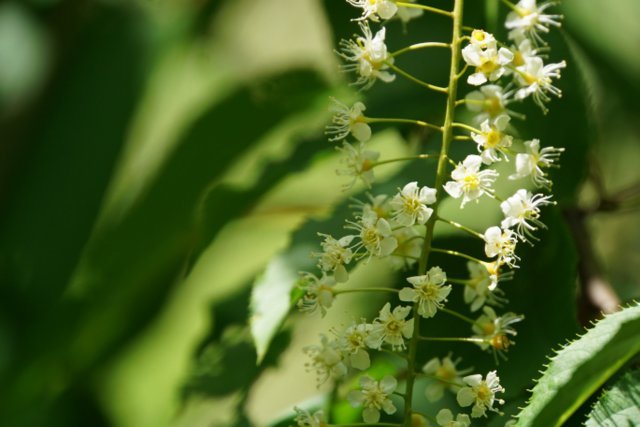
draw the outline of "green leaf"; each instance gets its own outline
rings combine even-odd
[[[313,247],[303,245],[299,245],[284,253],[277,256],[270,262],[262,276],[258,278],[254,284],[250,302],[252,314],[250,320],[251,334],[253,338],[257,354],[257,362],[261,363],[271,341],[291,307],[291,298],[292,284],[296,283],[300,269],[310,269],[313,265],[313,261],[309,255]]]
[[[640,370],[636,370],[628,373],[616,382],[613,387],[606,391],[598,400],[585,423],[585,427],[600,427],[635,426],[640,425]]]
[[[529,404],[518,415],[517,427],[532,426],[558,426],[568,419],[579,406],[632,357],[640,351],[640,304],[608,316],[599,321],[580,338],[564,347],[553,357],[533,389]]]

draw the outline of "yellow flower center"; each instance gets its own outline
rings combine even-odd
[[[512,61],[512,65],[516,67],[522,66],[525,65],[525,61],[523,56],[521,52],[520,51],[516,51],[514,54],[514,57]]]
[[[485,110],[489,115],[493,117],[497,116],[502,113],[504,109],[500,100],[498,97],[487,98],[484,102]]]
[[[477,72],[479,72],[485,74],[490,74],[499,68],[500,66],[494,58],[485,58],[487,59],[483,59],[483,61],[481,65],[477,67]]]
[[[491,129],[486,135],[486,139],[485,146],[490,148],[498,146],[501,140],[502,136],[501,132]]]
[[[476,174],[472,174],[465,176],[463,181],[463,185],[466,192],[472,191],[478,189],[480,185],[480,182]]]
[[[485,40],[485,32],[481,30],[473,30],[471,37],[475,40],[481,42]]]
[[[493,394],[485,382],[483,382],[476,388],[475,393],[476,391],[477,400],[483,402],[488,402],[490,401]]]

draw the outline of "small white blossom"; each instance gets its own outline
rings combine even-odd
[[[514,55],[514,58],[511,65],[518,70],[523,71],[528,63],[534,58],[538,58],[540,50],[535,48],[531,40],[527,38],[525,38],[516,41],[517,46],[513,46],[511,49]]]
[[[468,44],[462,51],[463,58],[468,65],[475,67],[475,72],[468,77],[467,82],[472,85],[479,86],[489,81],[495,81],[501,77],[506,71],[505,66],[511,62],[513,58],[513,54],[509,49],[502,47],[498,49],[494,43],[483,49],[478,44]]]
[[[457,370],[457,365],[461,359],[453,360],[448,356],[441,359],[437,358],[430,359],[423,367],[422,371],[427,375],[435,379],[425,390],[426,397],[429,401],[434,402],[442,398],[445,389],[455,393],[459,390],[462,383],[462,376],[470,372],[470,369]]]
[[[362,8],[362,16],[356,20],[363,20],[370,19],[371,21],[378,22],[380,18],[386,20],[392,18],[398,11],[398,7],[393,0],[347,0],[348,3],[357,8]]]
[[[390,415],[396,413],[396,408],[389,397],[397,387],[397,381],[394,377],[387,375],[379,382],[368,376],[364,376],[360,378],[360,390],[353,390],[348,393],[347,398],[350,403],[353,407],[364,406],[363,419],[365,423],[377,423],[380,418],[380,412],[381,410]]]
[[[391,227],[388,221],[383,218],[379,218],[375,212],[365,207],[362,217],[360,217],[358,222],[349,221],[347,228],[354,229],[360,233],[356,236],[352,236],[359,238],[359,242],[352,247],[352,250],[357,253],[360,248],[364,248],[369,254],[369,256],[382,257],[389,256],[396,248],[398,244],[397,241],[393,235]]]
[[[506,114],[514,115],[514,112],[505,108],[509,103],[512,92],[505,92],[501,86],[495,85],[485,85],[480,87],[478,91],[473,91],[466,95],[465,100],[465,104],[469,110],[475,113],[474,122],[480,123],[490,119],[494,119],[501,115]]]
[[[514,267],[519,258],[515,253],[515,249],[517,242],[517,236],[511,229],[502,229],[496,225],[487,229],[484,234],[485,244],[485,253],[489,258],[498,257],[497,262],[499,265],[504,264]]]
[[[305,364],[308,371],[312,371],[316,372],[318,384],[326,382],[330,377],[337,378],[344,376],[347,372],[347,368],[343,360],[343,356],[339,348],[337,341],[328,339],[325,335],[321,334],[321,341],[320,345],[313,345],[303,348],[304,353],[312,360]]]
[[[319,278],[311,273],[303,272],[300,286],[305,292],[304,296],[298,300],[297,305],[301,312],[309,313],[313,313],[319,308],[323,317],[326,313],[327,309],[331,307],[334,297],[334,292],[333,288],[336,283],[334,278],[323,273],[322,277]]]
[[[297,424],[298,427],[327,427],[326,421],[322,410],[317,411],[311,415],[309,411],[294,407],[294,409],[297,415],[294,420]]]
[[[500,115],[491,121],[487,119],[481,125],[481,133],[471,132],[472,139],[478,144],[477,148],[481,155],[483,163],[489,165],[502,159],[508,160],[507,151],[512,144],[513,138],[504,132],[508,125],[510,120],[509,115]]]
[[[344,40],[340,41],[341,51],[339,54],[342,58],[351,63],[343,66],[343,70],[350,72],[357,72],[358,78],[354,84],[362,87],[362,89],[369,89],[375,82],[378,79],[388,83],[395,79],[396,76],[386,71],[389,67],[386,63],[392,63],[394,58],[389,55],[385,42],[385,28],[383,28],[373,36],[371,30],[366,22],[360,22],[359,24],[364,36],[355,36],[356,40]]]
[[[479,263],[470,261],[466,264],[470,274],[470,280],[466,283],[464,291],[464,299],[465,303],[470,304],[470,311],[476,311],[486,304],[495,305],[502,305],[506,300],[502,297],[503,293],[497,286],[499,281],[508,279],[510,276],[509,272],[503,275],[499,275],[499,267],[496,262],[488,263]]]
[[[501,228],[514,228],[521,240],[525,241],[536,238],[531,233],[539,228],[547,228],[539,219],[540,215],[540,206],[551,205],[555,203],[550,200],[552,196],[546,196],[542,194],[537,194],[533,195],[525,189],[520,189],[512,196],[500,204],[500,206],[505,218],[501,223]]]
[[[365,142],[369,140],[372,134],[370,126],[366,122],[363,113],[366,109],[365,105],[360,102],[356,102],[351,108],[334,98],[331,98],[333,104],[331,110],[334,114],[332,118],[332,124],[326,127],[326,134],[333,135],[328,141],[337,141],[345,138],[350,134],[360,142]]]
[[[454,421],[453,413],[448,409],[443,409],[438,412],[436,419],[439,426],[444,427],[466,427],[470,426],[471,422],[469,416],[466,414],[458,414]]]
[[[475,337],[482,341],[477,344],[484,350],[493,348],[492,349],[502,352],[506,351],[512,343],[508,336],[516,336],[518,332],[511,326],[523,320],[522,316],[509,312],[501,316],[497,316],[496,312],[490,307],[486,306],[482,308],[484,314],[478,318],[472,327]]]
[[[370,358],[367,349],[366,343],[370,334],[373,329],[373,325],[366,323],[354,323],[343,331],[339,336],[338,341],[340,349],[346,357],[350,365],[355,369],[364,370],[369,368],[370,364]]]
[[[537,138],[524,143],[526,149],[526,153],[521,153],[516,155],[516,173],[510,176],[509,179],[520,179],[530,176],[537,187],[551,188],[552,183],[547,177],[547,173],[543,170],[554,166],[560,156],[564,152],[564,148],[546,147],[540,150],[540,142]]]
[[[425,275],[410,277],[406,280],[413,285],[413,288],[405,287],[400,291],[399,295],[400,301],[414,302],[418,302],[418,314],[426,318],[432,317],[436,314],[437,310],[443,307],[447,297],[451,291],[451,285],[444,285],[446,281],[446,274],[440,267],[432,267]]]
[[[396,306],[391,313],[390,303],[386,303],[380,311],[378,317],[374,320],[373,329],[369,337],[367,344],[370,348],[379,349],[383,343],[391,344],[393,350],[404,349],[405,347],[404,338],[409,339],[412,337],[414,328],[414,319],[405,320],[411,311],[411,307]]]
[[[389,221],[391,220],[392,210],[390,203],[390,197],[385,194],[381,194],[374,196],[370,194],[367,194],[368,202],[363,202],[354,198],[355,204],[351,207],[358,209],[359,213],[355,214],[356,218],[363,216],[369,211],[373,211],[378,218],[383,218]]]
[[[318,234],[325,238],[321,245],[323,252],[313,254],[318,260],[318,267],[325,272],[333,272],[336,281],[342,283],[348,281],[348,274],[345,265],[351,262],[354,253],[348,248],[354,236],[346,236],[338,240],[329,235]]]
[[[480,29],[474,29],[471,34],[470,39],[471,44],[480,48],[485,49],[496,46],[496,39],[492,34]]]
[[[553,85],[552,79],[560,79],[560,70],[566,67],[566,62],[554,63],[545,65],[542,59],[538,57],[534,57],[527,62],[524,67],[521,67],[515,75],[517,83],[522,87],[515,92],[515,99],[521,100],[531,96],[536,104],[546,113],[547,109],[544,104],[551,100],[549,94],[553,95],[557,97],[561,97],[562,93],[560,89]]]
[[[495,181],[499,174],[494,170],[488,169],[481,171],[482,159],[479,155],[468,155],[463,162],[458,164],[451,174],[453,181],[447,182],[444,186],[445,191],[455,199],[462,197],[461,209],[470,201],[475,200],[485,194],[493,198],[493,190],[491,186]]]
[[[518,38],[523,34],[539,42],[543,42],[539,34],[540,32],[549,33],[549,26],[560,26],[561,15],[552,15],[544,13],[546,9],[557,3],[553,1],[544,2],[538,6],[536,0],[521,0],[514,6],[514,10],[508,14],[505,25],[507,29],[512,30],[509,34],[510,39]]]
[[[478,374],[465,377],[463,380],[468,386],[463,388],[458,392],[457,397],[458,404],[463,407],[467,407],[473,405],[471,415],[474,419],[485,415],[487,410],[493,411],[499,413],[498,409],[493,407],[494,403],[504,404],[504,401],[495,397],[495,393],[504,392],[504,388],[500,384],[496,371],[492,371],[487,374],[486,379],[483,380],[482,375]]]
[[[400,268],[404,266],[410,266],[414,264],[420,256],[422,251],[422,241],[423,235],[414,227],[403,227],[393,231],[393,235],[399,244],[393,253],[392,261],[395,267]]]
[[[421,9],[409,7],[400,7],[395,15],[402,21],[402,23],[406,25],[410,20],[414,19],[423,15],[423,10]],[[406,3],[415,3],[416,0],[407,0]]]
[[[336,148],[345,155],[341,161],[346,168],[336,170],[336,174],[343,176],[349,176],[353,179],[343,187],[346,189],[352,187],[359,178],[370,188],[375,178],[373,167],[381,153],[374,151],[365,149],[364,143],[360,143],[355,146],[351,144],[344,142],[342,148]]]
[[[401,226],[408,227],[417,224],[424,225],[431,216],[434,211],[426,205],[436,203],[436,190],[425,186],[419,188],[416,181],[406,184],[402,190],[394,196],[390,203],[394,211],[394,221]]]

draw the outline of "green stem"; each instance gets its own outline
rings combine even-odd
[[[329,424],[329,426],[344,427],[369,427],[373,426],[373,427],[377,426],[386,427],[401,427],[402,425],[403,424],[392,423],[388,423],[381,422],[377,423],[361,423],[339,424]]]
[[[427,373],[418,372],[420,373],[416,373],[416,375],[422,377],[436,380],[440,382],[452,385],[459,386],[463,386],[465,385],[457,382],[447,380],[442,378],[435,375],[425,374]]]
[[[520,16],[521,16],[521,13],[519,9],[512,3],[507,0],[502,0],[502,4],[503,3],[509,8],[515,12]]]
[[[438,216],[437,220],[444,222],[471,235],[480,239],[484,241],[484,237],[482,234],[475,231],[461,224],[454,221],[448,220],[444,218]]]
[[[427,83],[415,77],[387,61],[383,62],[397,73],[414,82],[430,90],[442,93],[448,93],[448,89],[443,87],[438,86]]]
[[[455,15],[455,9],[453,13],[449,11],[444,10],[429,6],[414,3],[396,2],[396,5],[400,7],[420,9],[426,11],[444,16],[451,17]]]
[[[476,325],[476,321],[455,311],[445,308],[441,308],[440,310],[451,315],[456,317],[472,325]]]
[[[366,292],[388,292],[397,293],[400,291],[394,288],[374,287],[370,287],[369,288],[365,288],[343,289],[334,289],[333,292],[336,295],[349,293]]]
[[[429,128],[442,132],[442,127],[437,125],[432,124],[424,121],[418,120],[407,119],[385,118],[365,118],[364,123],[391,123],[408,124],[412,124]]]
[[[434,42],[426,42],[424,43],[420,43],[414,44],[398,50],[390,54],[391,57],[395,57],[407,52],[422,49],[435,47],[440,48],[450,48],[450,45],[448,43]]]
[[[462,337],[432,337],[418,336],[418,339],[422,341],[446,342],[462,342],[477,343],[475,344],[486,342],[482,338]]]
[[[412,156],[396,158],[380,161],[374,162],[370,167],[374,167],[385,164],[403,161],[407,161],[423,159],[427,159],[436,157],[436,155],[422,154],[420,155]]]
[[[448,87],[442,92],[447,94],[445,120],[442,129],[442,143],[435,177],[436,201],[432,206],[434,213],[428,221],[426,225],[425,237],[421,254],[418,265],[418,275],[426,274],[430,254],[432,250],[432,243],[438,210],[440,202],[443,197],[443,185],[448,175],[449,160],[448,153],[453,137],[453,127],[457,92],[459,67],[461,52],[460,48],[462,33],[462,24],[464,0],[454,0],[452,37],[450,45],[451,51],[451,57]],[[413,308],[414,329],[412,338],[409,343],[408,354],[408,375],[406,381],[406,392],[404,410],[404,427],[412,426],[411,420],[417,349],[420,338],[420,317],[417,311],[417,303],[414,303]]]
[[[475,133],[482,133],[482,131],[470,126],[463,123],[452,123],[452,127],[460,128]]]
[[[474,281],[469,279],[465,279],[449,278],[448,276],[447,281],[449,283],[458,284],[468,286],[466,285],[470,285],[474,283]]]
[[[446,254],[462,258],[478,263],[483,264],[485,264],[485,262],[469,255],[453,250],[444,249],[436,248],[431,248],[432,253],[433,252]]]

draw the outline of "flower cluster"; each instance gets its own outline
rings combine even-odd
[[[535,0],[503,1],[511,8],[505,24],[509,42],[503,44],[494,35],[477,28],[460,37],[461,22],[451,43],[435,42],[416,44],[390,54],[385,43],[385,21],[396,18],[404,22],[430,11],[453,18],[455,13],[408,1],[382,0],[345,0],[360,13],[355,19],[362,33],[340,43],[339,55],[346,63],[343,70],[355,73],[354,85],[367,90],[379,81],[390,83],[399,75],[448,96],[445,125],[437,125],[418,120],[369,117],[365,103],[345,104],[332,98],[333,119],[325,130],[331,142],[341,141],[342,167],[336,173],[350,177],[348,188],[360,179],[370,189],[375,182],[374,169],[388,162],[438,159],[436,177],[432,180],[411,180],[392,194],[367,194],[368,200],[356,200],[352,216],[345,221],[344,233],[321,234],[320,251],[313,253],[319,273],[302,272],[298,285],[302,292],[296,304],[301,312],[325,315],[342,292],[384,292],[395,296],[374,314],[330,330],[330,334],[320,334],[320,343],[304,348],[309,358],[306,368],[316,374],[318,383],[356,376],[349,391],[336,387],[336,398],[344,398],[355,407],[361,407],[364,423],[375,424],[382,418],[402,412],[417,425],[426,425],[427,417],[446,427],[469,427],[472,418],[485,417],[505,402],[497,396],[505,391],[495,370],[482,375],[471,368],[459,368],[461,360],[450,355],[431,358],[420,368],[416,359],[422,348],[436,341],[469,343],[503,358],[517,335],[515,325],[525,317],[507,310],[506,294],[499,285],[512,278],[521,261],[517,244],[536,243],[536,232],[545,226],[541,219],[543,208],[553,205],[549,169],[557,165],[562,148],[542,147],[538,139],[517,139],[513,123],[525,117],[514,110],[518,102],[530,98],[545,111],[551,95],[560,96],[560,90],[554,84],[566,62],[545,63],[549,50],[542,37],[553,26],[559,26],[560,16],[546,13],[552,3],[537,4]],[[366,147],[372,136],[372,124],[393,122],[423,126],[443,134],[440,155],[426,154],[397,159],[381,159],[381,154]],[[406,52],[429,47],[459,48],[452,57],[450,88],[443,88],[423,82],[397,66],[396,59]],[[447,197],[454,199],[457,207],[471,209],[481,200],[494,204],[503,215],[498,221],[490,220],[478,231],[443,217],[438,205]],[[403,272],[400,281],[387,287],[349,287],[349,272],[356,264],[378,259]],[[441,224],[455,227],[476,239],[478,256],[440,247],[433,241],[434,229]],[[419,384],[424,384],[423,397],[437,403],[446,393],[453,393],[459,406],[424,415],[411,410],[413,390]],[[464,337],[448,337],[424,325],[447,314],[468,323],[470,332]],[[380,352],[403,359],[407,366],[384,376],[371,368]],[[298,426],[326,426],[323,413],[296,409]],[[462,274],[433,265],[433,255],[463,258]],[[449,153],[449,145],[454,139],[470,143],[468,154],[454,159]],[[513,193],[501,194],[499,179],[519,180],[530,179]],[[474,319],[452,309],[448,303],[458,292]],[[455,106],[464,104],[473,115],[469,124],[455,121]],[[474,88],[462,99],[455,99],[458,81],[466,82]],[[423,335],[422,330],[435,331],[434,336]],[[459,70],[459,56],[466,65]],[[397,410],[402,397],[404,411]]]

